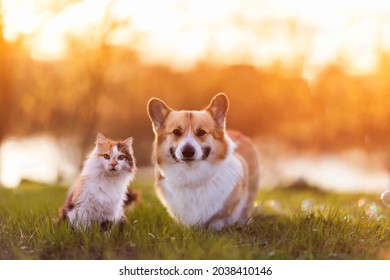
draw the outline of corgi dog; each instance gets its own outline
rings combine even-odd
[[[171,216],[180,223],[187,225],[195,225],[218,230],[230,225],[241,225],[246,223],[252,214],[254,202],[258,191],[259,175],[259,162],[257,149],[250,139],[239,132],[226,132],[226,115],[228,111],[229,103],[226,94],[220,93],[214,97],[206,108],[200,111],[174,110],[167,106],[162,100],[155,98],[149,100],[147,108],[155,136],[152,160],[155,168],[156,186],[157,195]]]

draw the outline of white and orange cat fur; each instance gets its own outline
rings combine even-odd
[[[197,225],[218,230],[230,225],[247,223],[253,211],[253,205],[258,191],[259,171],[259,162],[257,150],[250,139],[238,132],[226,131],[226,116],[229,105],[227,95],[218,93],[204,110],[196,111],[181,110],[177,111],[170,108],[160,99],[152,98],[148,104],[148,113],[152,123],[155,139],[152,158],[155,168],[157,195],[172,217],[186,225]]]
[[[96,145],[84,163],[81,174],[71,188],[70,188],[63,206],[60,210],[60,219],[69,221],[72,226],[78,229],[84,229],[88,228],[95,222],[104,227],[110,224],[124,223],[126,220],[124,213],[125,208],[133,202],[136,198],[137,194],[128,188],[135,175],[136,168],[132,145],[133,140],[131,137],[123,141],[113,141],[98,133],[96,140]]]

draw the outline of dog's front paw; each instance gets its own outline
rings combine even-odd
[[[209,228],[216,231],[220,231],[222,228],[226,226],[225,221],[221,220],[222,219],[218,219],[216,220],[215,220],[207,224],[206,223],[206,228]]]

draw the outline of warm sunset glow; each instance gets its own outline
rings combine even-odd
[[[149,166],[152,143],[150,123],[144,108],[150,98],[157,97],[167,101],[174,108],[196,109],[207,105],[214,93],[225,92],[230,101],[228,128],[241,131],[257,141],[264,164],[263,184],[270,186],[300,179],[332,189],[356,190],[360,188],[381,191],[389,185],[390,131],[390,0],[343,0],[335,1],[291,0],[98,0],[0,0],[0,154],[0,184],[17,186],[22,179],[38,180],[37,173],[45,182],[71,181],[69,168],[63,165],[62,153],[69,155],[70,146],[79,151],[71,156],[70,166],[77,170],[99,131],[116,138],[134,136],[137,161],[141,165]],[[54,157],[43,158],[47,151],[38,152],[41,145],[32,144],[26,160],[21,160],[21,154],[27,155],[26,140],[37,135],[55,137],[46,143]]]
[[[318,1],[302,0],[298,1],[278,0],[242,0],[224,1],[220,0],[208,1],[173,0],[165,1],[141,0],[131,1],[119,0],[114,2],[111,8],[112,16],[130,20],[130,24],[112,38],[112,43],[127,44],[137,48],[147,62],[168,63],[180,68],[187,68],[202,59],[219,63],[249,63],[260,66],[267,66],[279,61],[288,66],[292,66],[302,60],[305,71],[312,72],[326,64],[341,61],[349,66],[351,71],[364,72],[372,70],[376,65],[376,50],[381,49],[390,49],[390,8],[390,2],[385,0],[372,1],[368,0]],[[30,34],[39,30],[31,40],[31,54],[36,59],[53,59],[62,57],[66,52],[66,35],[85,36],[101,21],[109,4],[108,0],[100,1],[85,0],[71,5],[55,16],[50,16],[39,10],[39,1],[4,0],[5,37],[12,41],[19,34]],[[135,43],[131,42],[132,36],[136,33],[143,38]]]

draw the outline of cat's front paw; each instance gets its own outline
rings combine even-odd
[[[113,221],[108,220],[104,220],[106,221],[101,222],[100,226],[101,230],[106,231],[106,230],[110,230],[113,226],[114,225]]]

